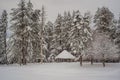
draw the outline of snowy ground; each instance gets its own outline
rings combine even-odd
[[[83,63],[83,67],[81,67],[80,68],[79,63],[46,63],[44,64],[29,64],[25,66],[13,65],[5,66],[7,65],[0,65],[0,80],[120,80],[120,63],[107,63],[105,68],[103,68],[101,63],[96,63],[93,65],[92,66],[88,63]]]

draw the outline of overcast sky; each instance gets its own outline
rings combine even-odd
[[[115,14],[115,17],[119,15],[120,9],[120,0],[31,0],[31,1],[33,4],[35,9],[41,9],[41,6],[44,5],[46,9],[47,13],[47,20],[54,21],[58,13],[64,14],[62,13],[65,11],[67,11],[80,10],[80,11],[82,14],[87,11],[90,11],[94,16],[94,14],[98,7],[106,6],[107,7]],[[17,3],[18,4],[20,0],[0,0],[0,14],[4,8],[5,9],[9,12],[11,12],[11,8],[13,8],[17,7]],[[26,0],[27,3],[28,0]]]

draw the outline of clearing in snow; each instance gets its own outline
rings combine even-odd
[[[41,63],[35,64],[29,64],[24,66],[20,66],[16,64],[15,66],[15,64],[6,66],[7,65],[1,65],[0,68],[0,80],[120,80],[120,63],[108,63],[107,62],[106,67],[102,67],[102,64],[100,63],[94,63],[94,65],[90,65],[90,63],[83,63],[83,65],[84,66],[80,67],[78,62],[74,62],[72,63],[47,63],[39,64]]]

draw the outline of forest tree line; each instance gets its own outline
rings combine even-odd
[[[4,10],[1,16],[0,21],[0,63],[3,64],[13,63],[17,63],[25,65],[27,63],[32,63],[39,62],[43,63],[44,62],[48,62],[51,54],[57,55],[64,50],[71,52],[74,56],[82,58],[83,55],[86,54],[94,56],[96,54],[100,54],[104,58],[107,52],[108,53],[119,54],[120,56],[120,16],[118,20],[114,18],[114,14],[108,9],[110,8],[104,7],[98,8],[94,16],[89,12],[84,13],[82,16],[79,10],[71,12],[69,11],[65,11],[63,15],[59,14],[58,15],[54,23],[50,21],[46,22],[46,12],[44,7],[43,5],[41,9],[33,9],[33,5],[31,1],[26,2],[25,0],[21,0],[17,6],[16,8],[12,8],[11,11],[10,16],[10,21],[11,25],[9,27],[8,22],[8,14],[6,10]],[[11,31],[9,39],[7,41],[7,28],[10,32]],[[91,25],[94,23],[96,25]]]

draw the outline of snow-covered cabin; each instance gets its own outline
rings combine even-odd
[[[75,58],[71,53],[66,50],[63,51],[58,55],[55,57],[55,60],[58,62],[73,62]]]

